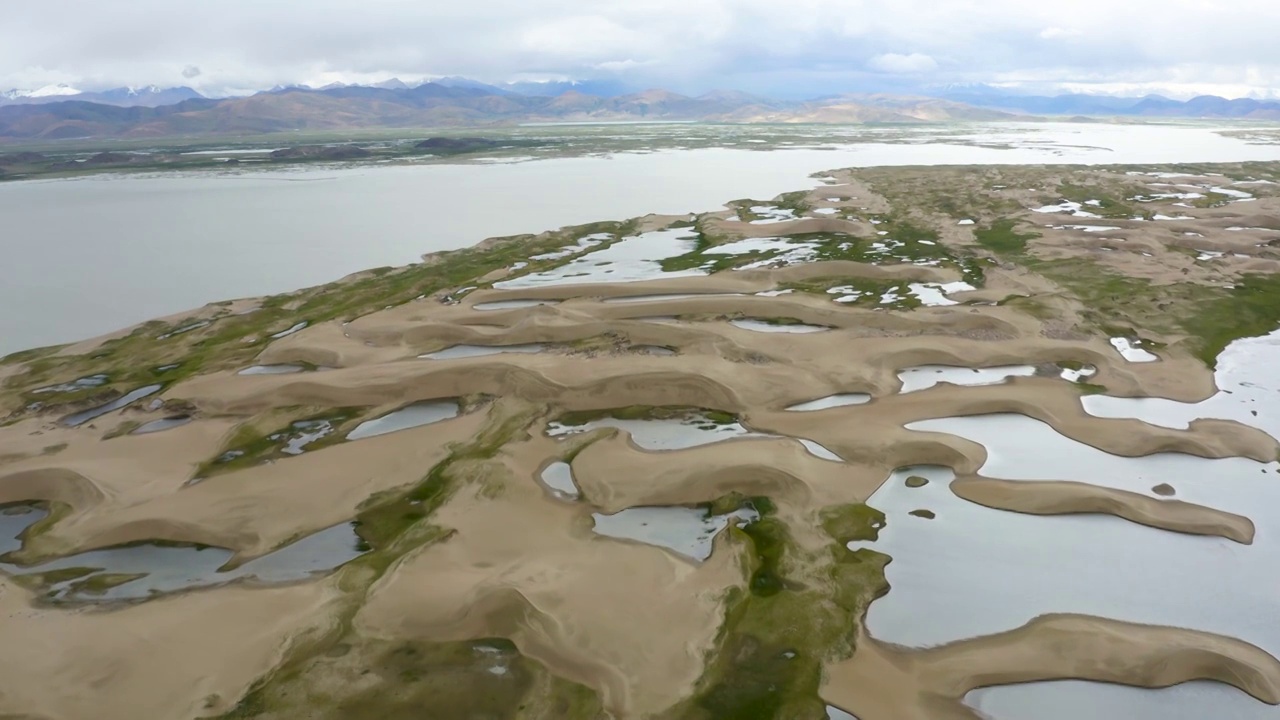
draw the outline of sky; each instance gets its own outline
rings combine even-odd
[[[246,93],[283,84],[370,83],[396,77],[412,82],[442,76],[463,76],[484,81],[601,79],[639,88],[660,87],[691,93],[726,88],[792,99],[847,92],[897,91],[951,84],[984,83],[1034,92],[1081,91],[1133,95],[1158,92],[1178,98],[1207,93],[1231,96],[1280,97],[1280,2],[1269,0],[1064,0],[1052,3],[1017,0],[499,0],[452,2],[441,0],[42,0],[35,2],[12,1],[0,8],[0,88],[34,88],[62,82],[87,91],[123,86],[191,86],[211,96]]]

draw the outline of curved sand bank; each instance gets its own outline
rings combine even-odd
[[[327,630],[336,619],[336,593],[329,582],[260,589],[225,587],[212,592],[194,592],[108,611],[33,608],[29,592],[0,577],[0,613],[7,621],[0,624],[0,674],[6,679],[0,697],[0,714],[9,717],[133,719],[206,717],[230,711],[256,680],[277,666],[295,640]]]
[[[1015,630],[928,649],[916,650],[881,644],[863,633],[854,658],[829,666],[821,691],[824,699],[864,720],[977,720],[981,716],[962,702],[966,692],[982,687],[1062,679],[1080,679],[1160,689],[1192,680],[1212,680],[1232,685],[1271,705],[1280,704],[1280,662],[1264,651],[1244,641],[1192,630],[1144,625],[1079,615],[1044,615]]]
[[[1174,500],[1162,500],[1126,491],[1078,482],[1035,481],[1031,482],[970,477],[955,479],[950,486],[952,492],[964,499],[990,508],[1038,515],[1089,514],[1109,514],[1140,524],[1181,533],[1220,536],[1244,544],[1252,544],[1255,530],[1253,522],[1245,517],[1200,505]]]

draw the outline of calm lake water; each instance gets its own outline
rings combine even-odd
[[[828,139],[769,151],[721,148],[641,152],[514,163],[328,168],[151,176],[99,176],[77,179],[0,183],[0,354],[90,337],[154,317],[181,312],[217,300],[281,292],[326,282],[365,268],[414,262],[424,253],[470,246],[487,237],[541,231],[566,225],[660,213],[707,211],[737,197],[762,199],[812,185],[811,173],[838,167],[910,164],[1188,162],[1280,159],[1280,146],[1255,145],[1219,135],[1206,127],[1069,124],[997,124],[895,131],[896,144],[886,144],[884,131],[845,127],[824,128]],[[688,132],[676,127],[644,132]]]

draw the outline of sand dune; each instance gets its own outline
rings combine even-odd
[[[1280,704],[1280,661],[1247,642],[1192,630],[1150,626],[1076,615],[1046,615],[1008,632],[923,650],[909,650],[883,645],[866,636],[859,638],[859,649],[853,659],[831,666],[821,691],[824,699],[866,720],[975,720],[981,716],[961,703],[965,694],[975,688],[1058,679],[1080,679],[1159,688],[1199,679],[1214,680],[1235,686],[1267,704]]]
[[[1243,544],[1252,544],[1254,536],[1254,525],[1248,518],[1207,507],[1175,500],[1162,500],[1130,492],[1077,482],[1026,482],[980,478],[959,478],[951,483],[951,489],[958,497],[992,508],[1037,515],[1055,515],[1085,513],[1111,514],[1139,524],[1182,533],[1221,536]]]

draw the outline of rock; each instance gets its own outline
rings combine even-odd
[[[1175,490],[1170,484],[1161,484],[1152,488],[1152,492],[1159,496],[1168,497],[1175,495]]]
[[[923,487],[929,483],[928,479],[921,476],[917,476],[913,475],[906,478],[905,483],[908,488],[918,488]]]
[[[909,514],[913,516],[931,520],[936,518],[936,514],[932,511],[925,509],[918,509],[910,512]]]

